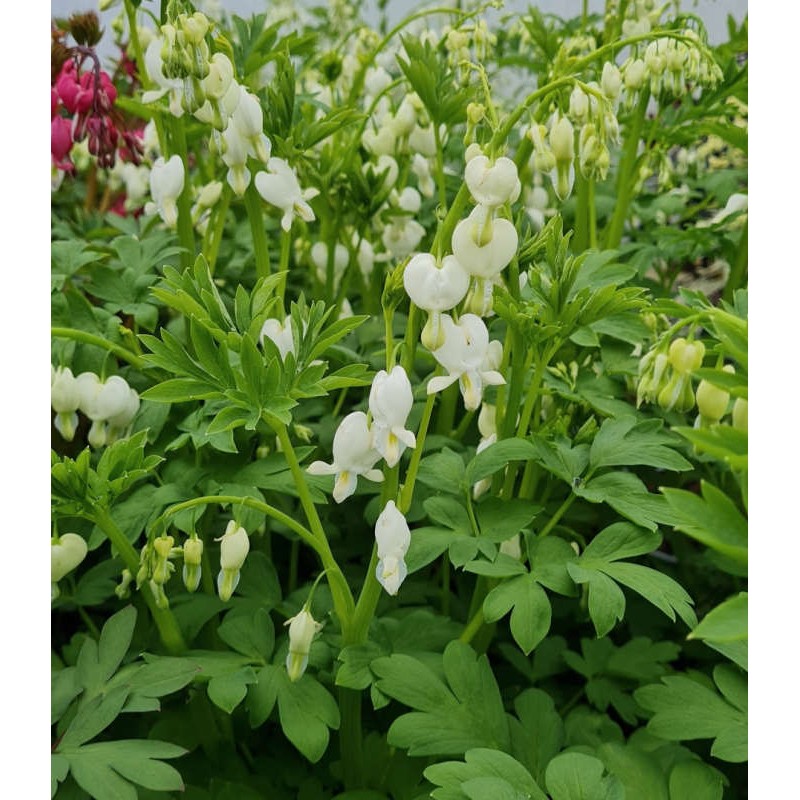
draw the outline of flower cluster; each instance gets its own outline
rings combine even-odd
[[[138,411],[140,403],[138,393],[120,376],[111,376],[104,382],[94,373],[86,372],[74,377],[70,368],[55,368],[51,367],[51,404],[56,414],[54,422],[56,428],[66,441],[73,441],[78,423],[77,410],[83,412],[92,422],[88,435],[88,442],[93,447],[101,447],[110,444],[125,435]]]
[[[415,435],[404,427],[413,403],[413,395],[411,385],[403,367],[396,365],[389,374],[384,369],[378,372],[373,381],[369,398],[370,418],[362,411],[351,412],[341,422],[334,436],[333,445],[333,462],[329,464],[321,461],[315,461],[307,468],[309,473],[315,475],[336,475],[332,498],[340,504],[356,491],[358,475],[375,482],[383,481],[383,473],[374,467],[382,457],[390,468],[396,465],[406,447],[415,448],[416,442]]]

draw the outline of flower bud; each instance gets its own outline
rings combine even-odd
[[[669,350],[669,361],[671,366],[678,372],[682,374],[690,374],[701,366],[705,352],[705,347],[702,342],[698,341],[694,342],[688,342],[682,337],[672,341]]]
[[[390,500],[386,505],[376,521],[375,532],[377,546],[378,564],[376,570],[376,577],[388,594],[395,596],[407,574],[407,569],[404,559],[410,545],[411,534],[404,516],[396,507],[394,501]]]
[[[114,591],[116,596],[120,599],[127,599],[130,595],[130,585],[133,580],[133,574],[126,568],[122,571],[120,583],[116,586]]]
[[[321,629],[322,625],[316,622],[310,612],[304,607],[298,614],[287,620],[284,624],[289,626],[289,650],[286,660],[287,673],[290,681],[295,682],[304,674],[308,663],[308,658],[314,636]]]
[[[734,428],[747,433],[748,427],[748,401],[743,398],[737,398],[734,403],[732,411],[732,423]]]
[[[696,391],[696,400],[698,409],[704,420],[710,423],[718,423],[726,413],[731,394],[723,389],[703,379],[699,384]],[[724,371],[730,373],[734,372],[733,365],[725,365]]]
[[[613,101],[617,98],[620,92],[622,84],[622,77],[619,68],[614,64],[610,62],[606,62],[603,67],[600,84],[602,90],[605,96]]]
[[[170,536],[162,536],[157,538],[153,542],[153,549],[155,552],[155,564],[153,567],[151,581],[159,584],[163,584],[167,582],[174,567],[169,560],[174,542],[174,537]]]
[[[623,70],[623,79],[626,90],[631,91],[637,91],[643,87],[647,72],[647,67],[645,63],[642,59],[635,59],[625,63]]]
[[[183,546],[183,555],[184,563],[182,575],[184,585],[190,593],[196,591],[199,585],[201,574],[201,567],[203,548],[203,542],[200,538],[193,536],[186,541]]]
[[[220,563],[221,569],[219,573],[217,582],[220,599],[227,603],[238,584],[240,576],[240,570],[249,551],[250,545],[248,534],[244,528],[239,525],[232,519],[228,524],[222,538],[215,540],[221,542],[220,549]]]

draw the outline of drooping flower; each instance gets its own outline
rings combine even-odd
[[[316,621],[305,606],[298,614],[288,620],[283,624],[289,626],[289,649],[286,660],[286,668],[290,681],[295,682],[303,675],[306,669],[311,646],[314,636],[323,626]]]
[[[411,384],[403,367],[397,364],[389,374],[384,369],[375,374],[369,396],[369,409],[373,417],[372,427],[374,447],[386,461],[389,467],[395,466],[406,447],[414,448],[416,444],[415,435],[404,427],[413,404],[413,394]]]
[[[223,536],[215,541],[220,541],[220,571],[218,575],[217,584],[220,599],[225,603],[229,600],[238,584],[240,577],[240,572],[250,548],[249,538],[245,529],[237,524],[234,520],[229,521]]]
[[[364,412],[351,412],[340,423],[333,440],[333,464],[328,464],[321,461],[314,461],[306,470],[313,475],[325,475],[334,474],[336,478],[333,493],[334,500],[339,504],[355,492],[358,476],[362,475],[369,480],[379,482],[383,480],[382,471],[373,468],[381,456],[374,446],[373,435],[368,425],[367,417]]]
[[[498,275],[513,259],[518,247],[518,234],[512,222],[506,219],[492,217],[488,207],[478,205],[467,218],[459,222],[452,235],[452,250],[462,267],[471,275],[479,279],[490,280]]]
[[[56,414],[54,425],[59,432],[66,441],[73,441],[78,422],[76,411],[80,405],[81,397],[78,383],[69,368],[61,368],[55,369],[51,368],[51,404]]]
[[[395,596],[408,573],[405,558],[411,539],[410,531],[404,516],[396,507],[394,501],[390,500],[386,505],[376,521],[375,532],[377,547],[378,562],[376,570],[376,577],[388,594]]]
[[[286,355],[290,352],[294,354],[294,343],[291,325],[291,318],[288,314],[283,323],[276,319],[267,319],[263,324],[260,335],[260,339],[263,343],[264,338],[269,338],[277,347],[281,357],[285,361]]]
[[[427,394],[441,391],[458,380],[466,410],[476,410],[481,404],[484,385],[499,385],[505,383],[505,378],[495,369],[498,363],[497,354],[497,347],[494,342],[490,347],[488,331],[482,319],[474,314],[464,314],[457,324],[448,317],[443,317],[442,322],[445,333],[445,342],[441,347],[433,352],[434,357],[448,372],[448,376],[438,376],[431,379],[427,387]]]
[[[314,213],[307,201],[317,196],[320,192],[314,188],[301,190],[295,171],[282,159],[274,157],[268,160],[267,164],[268,172],[259,172],[255,178],[256,188],[265,201],[281,209],[284,213],[281,221],[281,225],[284,231],[289,231],[295,214],[308,223],[316,218]]]
[[[138,410],[140,401],[138,395],[121,376],[110,376],[104,383],[94,373],[86,372],[81,374],[75,379],[80,397],[79,409],[93,422],[87,437],[89,444],[93,447],[101,447],[114,441],[131,422]]]
[[[167,226],[173,227],[177,222],[178,213],[177,200],[184,188],[185,171],[183,162],[180,156],[176,154],[167,161],[162,157],[158,158],[154,164],[150,173],[150,190],[154,206]]]
[[[190,593],[195,592],[198,588],[201,577],[202,567],[202,555],[204,547],[203,540],[194,535],[183,544],[183,556],[184,564],[182,572],[182,577],[184,585]]]
[[[59,596],[58,582],[81,563],[87,555],[88,547],[84,538],[77,534],[67,533],[60,536],[55,536],[51,541],[51,601]]]
[[[478,204],[493,208],[517,201],[520,194],[521,186],[516,165],[512,160],[504,156],[496,159],[493,164],[487,156],[480,154],[470,159],[466,165],[465,172],[465,181],[472,195]]]

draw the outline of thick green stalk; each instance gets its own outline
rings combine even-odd
[[[575,195],[576,199],[575,208],[574,234],[573,245],[575,252],[581,252],[587,249],[589,241],[588,218],[588,184],[581,172],[577,167],[575,173]]]
[[[431,392],[427,398],[416,439],[416,446],[412,455],[404,484],[399,499],[398,508],[403,514],[407,513],[411,505],[416,478],[434,405],[436,394]]]
[[[262,202],[255,185],[252,180],[244,195],[246,209],[252,235],[257,278],[266,277],[270,275],[270,262],[269,251],[262,209]]]
[[[728,302],[732,302],[734,293],[737,289],[742,288],[745,282],[745,275],[747,270],[748,258],[748,229],[746,221],[739,241],[739,243],[736,256],[723,292],[723,299]]]
[[[185,651],[186,645],[180,628],[170,608],[161,608],[157,606],[153,595],[148,583],[144,583],[140,590],[155,622],[162,642],[168,651],[175,654]],[[138,572],[140,563],[139,555],[115,522],[106,508],[102,506],[95,506],[92,510],[92,519],[103,532],[119,553],[123,560],[127,569],[134,575]]]
[[[571,493],[553,515],[543,529],[539,532],[538,537],[543,538],[550,534],[553,529],[575,500],[577,495]]]
[[[88,332],[76,329],[59,327],[55,327],[51,329],[51,336],[55,338],[68,339],[81,342],[99,347],[106,350],[121,359],[125,361],[137,369],[142,370],[147,368],[144,359],[121,346],[111,342],[97,335],[92,334]]]
[[[587,204],[589,236],[589,247],[596,250],[598,246],[597,231],[597,219],[595,199],[595,179],[590,177],[587,181],[587,192],[588,200]]]
[[[447,203],[446,192],[446,186],[444,170],[444,156],[443,147],[440,134],[437,125],[434,124],[433,129],[436,149],[435,168],[436,182],[438,190],[438,194],[439,206],[443,211],[446,207]]]
[[[621,240],[625,222],[629,208],[634,180],[634,172],[637,160],[637,152],[650,95],[649,90],[644,90],[634,113],[619,163],[616,190],[616,200],[614,212],[606,230],[605,249],[612,249],[618,246]]]
[[[169,131],[170,155],[178,155],[183,163],[184,173],[183,189],[177,199],[177,207],[178,211],[177,228],[179,241],[184,250],[180,255],[182,269],[189,269],[193,265],[196,254],[195,250],[194,231],[191,213],[191,184],[188,173],[188,151],[184,125],[184,121],[170,117],[167,122]]]
[[[233,193],[230,185],[226,182],[223,187],[222,195],[213,212],[213,222],[209,223],[203,245],[203,251],[209,268],[210,274],[214,274],[215,266],[220,246],[223,236],[227,213]]]
[[[342,687],[338,688],[340,716],[340,724],[339,737],[344,786],[348,790],[355,790],[363,787],[364,781],[364,766],[363,739],[361,715],[361,691]]]
[[[284,299],[288,275],[289,265],[289,259],[291,247],[291,231],[286,231],[282,230],[280,244],[280,256],[278,272],[283,274],[281,278],[277,293],[281,303],[281,307],[284,308]]]
[[[327,576],[336,612],[339,617],[344,637],[348,637],[355,609],[355,605],[352,593],[342,572],[332,553],[321,521],[311,496],[304,472],[299,463],[286,427],[282,424],[275,424],[273,428],[277,436],[293,477],[298,495],[312,533],[317,541],[317,551],[327,572]]]

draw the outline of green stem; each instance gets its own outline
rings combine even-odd
[[[459,394],[459,387],[456,382],[442,392],[442,397],[437,415],[437,422],[435,428],[435,432],[439,435],[447,436],[452,432],[455,414],[457,406]]]
[[[587,204],[589,235],[589,247],[596,250],[598,246],[597,231],[597,220],[595,200],[595,178],[589,178],[587,182]]]
[[[570,494],[556,511],[543,529],[539,532],[538,537],[543,538],[550,534],[553,529],[575,500],[578,495]]]
[[[437,125],[434,123],[433,128],[436,151],[435,165],[436,181],[438,189],[438,195],[439,205],[443,212],[447,205],[445,176],[444,171],[444,153],[440,134]]]
[[[209,225],[203,245],[203,249],[211,276],[214,274],[215,266],[224,231],[227,213],[233,194],[231,187],[226,181],[219,202],[214,210],[213,224]]]
[[[181,511],[203,505],[220,504],[238,505],[251,508],[264,514],[281,523],[293,531],[305,542],[316,551],[319,552],[317,538],[305,527],[290,516],[270,505],[253,497],[244,497],[232,495],[215,495],[198,497],[172,505],[163,512],[158,519],[164,520]]]
[[[111,342],[99,336],[77,329],[58,327],[51,328],[51,336],[55,338],[68,339],[81,342],[99,347],[113,354],[119,358],[125,361],[138,370],[143,370],[147,368],[144,359],[121,346]]]
[[[363,739],[361,715],[361,691],[342,687],[338,688],[340,716],[340,725],[339,736],[344,785],[347,790],[362,788],[364,781],[364,766]]]
[[[588,186],[587,181],[584,177],[579,168],[576,167],[575,173],[575,197],[576,195],[573,245],[575,252],[581,252],[587,249],[589,240],[588,223]]]
[[[416,439],[416,446],[412,455],[397,507],[403,514],[407,513],[411,505],[416,478],[435,401],[436,393],[430,393],[427,398]]]
[[[617,247],[620,243],[630,203],[633,185],[633,174],[637,158],[637,152],[650,95],[649,90],[645,89],[634,112],[631,124],[619,162],[616,191],[616,201],[614,212],[606,230],[605,249],[611,249]]]
[[[730,272],[723,294],[723,299],[729,302],[733,301],[734,292],[744,285],[748,261],[748,227],[746,221],[739,242],[736,258]]]
[[[352,593],[338,563],[334,558],[321,521],[310,493],[304,472],[300,465],[285,424],[274,424],[273,428],[277,436],[293,477],[296,489],[310,528],[317,542],[317,549],[324,567],[327,571],[326,576],[328,580],[336,612],[339,617],[343,635],[348,637],[355,609],[355,605]]]
[[[285,308],[284,301],[289,269],[289,260],[291,248],[291,231],[287,231],[281,230],[280,251],[278,272],[282,273],[278,287],[277,294],[280,300],[281,308]]]
[[[411,301],[409,311],[404,339],[402,363],[406,373],[410,376],[413,369],[415,359],[417,342],[419,337],[419,333],[417,329],[417,325],[418,307]]]
[[[156,605],[154,597],[148,583],[144,583],[140,590],[155,622],[162,642],[168,651],[175,654],[185,651],[186,647],[182,633],[172,612],[169,608],[161,608]],[[129,571],[134,575],[138,572],[140,563],[139,555],[115,522],[107,509],[102,506],[94,506],[91,513],[91,518],[107,537],[119,553]]]
[[[193,265],[195,257],[195,251],[194,230],[191,215],[191,184],[188,173],[188,150],[185,131],[185,124],[183,120],[170,118],[168,122],[171,155],[178,155],[181,159],[184,170],[184,176],[183,189],[177,199],[177,206],[178,212],[177,227],[179,242],[184,251],[180,254],[182,269],[189,269]]]
[[[484,615],[482,606],[478,608],[478,609],[467,624],[459,637],[459,641],[469,644],[484,624]]]
[[[267,277],[270,273],[270,264],[269,251],[262,209],[262,203],[254,182],[252,180],[244,194],[246,210],[252,234],[256,271],[256,278]]]

